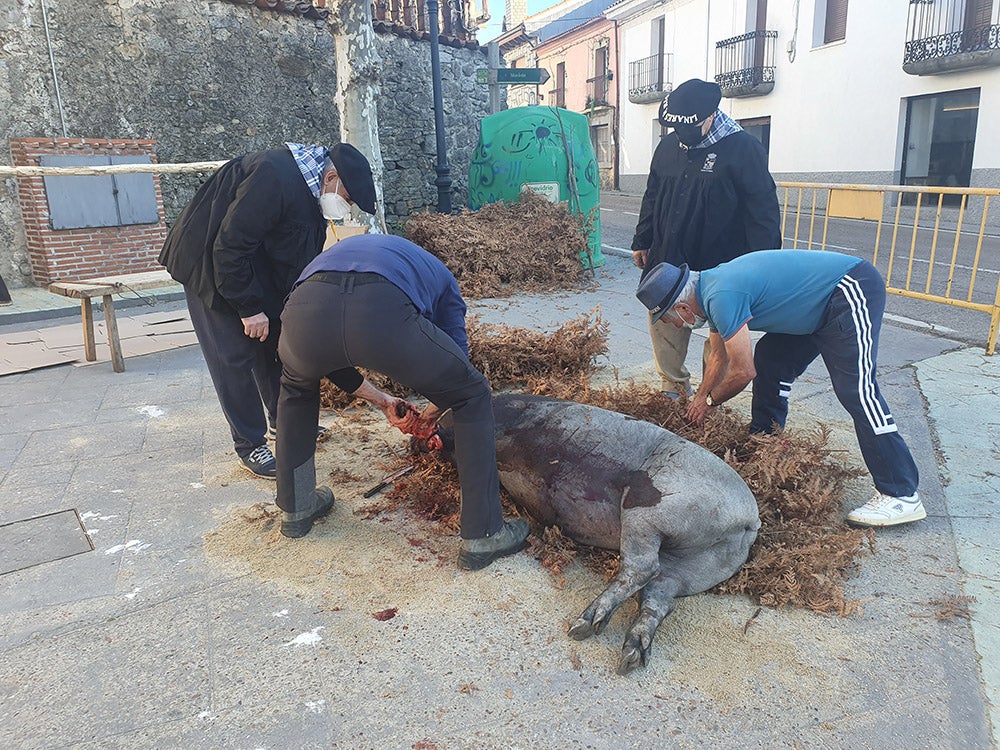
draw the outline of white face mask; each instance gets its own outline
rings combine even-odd
[[[689,330],[694,330],[703,327],[707,322],[706,318],[693,314],[693,322],[690,323],[682,320],[683,326]]]
[[[350,204],[338,192],[328,192],[320,194],[319,203],[323,216],[328,220],[342,221],[346,219],[350,216]]]

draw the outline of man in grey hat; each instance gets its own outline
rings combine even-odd
[[[700,273],[663,262],[652,268],[638,287],[637,296],[647,308],[654,326],[691,329],[708,323],[712,345],[702,381],[685,414],[693,422],[702,423],[708,411],[741,392],[753,381],[750,432],[769,433],[785,425],[792,384],[818,356],[822,356],[838,399],[852,417],[862,455],[877,489],[873,498],[847,515],[847,522],[855,526],[878,527],[909,523],[927,517],[917,492],[918,470],[879,389],[876,378],[878,344],[886,296],[885,282],[869,261],[833,252],[787,250],[754,252]],[[766,332],[753,349],[750,330]]]
[[[183,285],[191,319],[243,468],[262,478],[276,478],[275,458],[267,443],[269,428],[275,428],[281,367],[277,354],[278,327],[284,301],[305,266],[322,251],[328,220],[343,219],[352,204],[371,214],[376,211],[374,182],[368,161],[355,147],[342,143],[330,148],[290,143],[281,148],[246,154],[226,163],[204,183],[171,228],[158,260]]]
[[[750,251],[781,248],[780,218],[775,186],[767,168],[767,155],[762,145],[719,109],[722,91],[716,83],[693,79],[680,84],[661,104],[659,118],[662,127],[674,130],[661,138],[652,158],[648,180],[632,245],[634,264],[643,270],[642,279],[653,266],[665,261],[675,265],[687,264],[693,270],[711,268]],[[656,365],[664,392],[684,394],[691,393],[690,374],[685,365],[691,331],[651,324],[649,328]]]

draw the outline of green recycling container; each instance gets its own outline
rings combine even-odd
[[[469,174],[469,206],[473,211],[489,203],[517,200],[521,191],[530,190],[543,194],[554,202],[565,201],[572,212],[590,219],[588,242],[590,253],[581,254],[581,262],[588,268],[603,265],[600,226],[600,183],[598,167],[590,138],[588,121],[585,115],[564,109],[544,106],[525,106],[506,110],[481,119],[479,143],[472,157]]]

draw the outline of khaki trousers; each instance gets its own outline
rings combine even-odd
[[[678,328],[663,318],[654,323],[650,314],[649,328],[655,364],[661,380],[661,390],[686,395],[693,394],[689,372],[685,365],[685,361],[691,336],[691,330],[684,328]],[[711,351],[710,340],[706,337],[703,348],[702,371]]]

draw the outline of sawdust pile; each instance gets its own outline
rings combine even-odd
[[[465,210],[456,215],[425,213],[411,216],[404,227],[406,237],[440,258],[456,277],[464,296],[468,298],[500,297],[529,292],[579,288],[586,274],[580,257],[589,258],[585,221],[580,217],[570,213],[564,204],[552,204],[542,196],[524,192],[518,202],[489,204],[476,211]]]
[[[572,381],[587,380],[596,368],[596,358],[607,351],[608,326],[601,318],[599,308],[582,314],[549,333],[501,325],[484,324],[478,315],[468,316],[467,325],[471,363],[488,379],[493,390],[524,386],[553,379]],[[341,410],[362,403],[324,379],[321,385],[321,406],[326,409]],[[361,369],[366,377],[379,389],[400,397],[410,396],[413,392],[379,373]]]
[[[862,603],[844,596],[844,583],[858,569],[862,556],[873,549],[874,536],[870,530],[851,529],[841,522],[843,493],[847,482],[862,473],[846,466],[836,452],[827,447],[829,432],[824,428],[771,435],[749,435],[741,417],[722,409],[713,411],[703,426],[692,426],[683,418],[685,403],[672,400],[660,392],[631,384],[592,389],[582,380],[556,380],[545,382],[534,380],[534,393],[591,404],[652,422],[685,437],[720,456],[742,476],[757,499],[762,526],[747,562],[735,576],[713,589],[720,593],[748,594],[756,603],[770,607],[797,605],[816,612],[846,616],[859,611]],[[399,482],[388,496],[394,509],[404,505],[425,518],[434,518],[423,509],[429,507],[456,530],[459,497],[455,470],[434,457],[422,456],[419,470]],[[562,586],[564,568],[575,558],[610,578],[617,570],[606,552],[577,546],[555,529],[546,529],[533,542],[532,551]],[[505,507],[513,504],[505,497]]]

